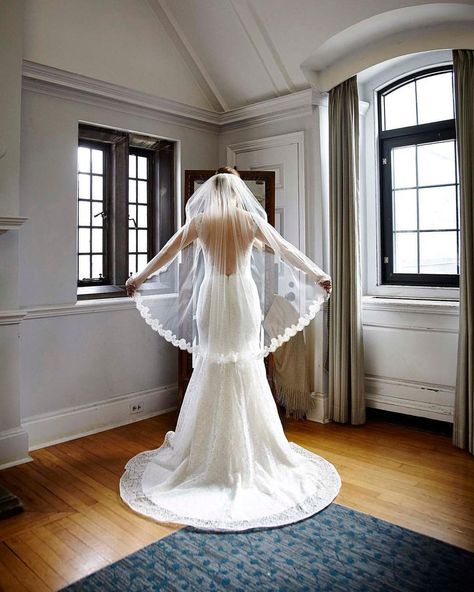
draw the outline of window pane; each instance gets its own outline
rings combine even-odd
[[[430,76],[417,80],[418,120],[419,124],[450,119],[454,119],[453,108],[452,75],[451,71],[444,73]]]
[[[78,247],[80,253],[90,253],[90,230],[88,229],[80,228],[78,234]]]
[[[136,177],[136,156],[134,155],[129,155],[129,177]]]
[[[148,260],[148,257],[149,256],[141,254],[143,255],[138,255],[138,271],[142,270],[147,264]]]
[[[92,181],[92,199],[97,200],[102,200],[103,198],[103,177],[101,176],[93,176]]]
[[[134,255],[129,255],[129,273],[131,274],[135,274],[138,270],[136,266],[136,256]]]
[[[405,146],[392,149],[392,185],[394,189],[403,188],[416,187],[416,146]]]
[[[135,180],[130,180],[129,183],[129,201],[132,202],[136,202],[136,192],[137,188],[136,186],[137,184]]]
[[[139,230],[138,233],[138,251],[147,253],[146,252],[148,251],[147,244],[147,230]]]
[[[95,173],[102,174],[103,172],[103,151],[101,150],[93,149],[92,152],[92,172]]]
[[[91,222],[90,219],[90,201],[78,201],[78,221],[79,225],[84,226],[89,226]]]
[[[411,82],[389,93],[384,97],[385,115],[385,130],[416,125],[416,106],[415,83]]]
[[[92,225],[97,227],[98,226],[103,226],[103,219],[102,215],[100,215],[103,210],[103,203],[101,202],[92,202]]]
[[[440,142],[418,145],[418,182],[420,186],[455,183],[455,145],[453,140]]]
[[[145,181],[139,181],[138,184],[138,201],[142,203],[147,203],[147,182]]]
[[[92,255],[92,278],[94,279],[98,279],[102,276],[103,272],[103,259],[102,255]]]
[[[78,147],[78,172],[90,172],[90,149],[85,147]]]
[[[417,215],[416,190],[413,190],[399,190],[393,192],[394,205],[393,209],[394,213],[394,230],[417,230]]]
[[[142,179],[147,179],[147,159],[148,158],[139,156],[137,160],[138,160],[138,177]]]
[[[131,205],[130,207],[129,205],[129,228],[136,228],[137,224],[137,219],[136,206]]]
[[[102,253],[103,251],[103,234],[102,229],[93,229],[92,232],[92,251],[96,253]]]
[[[394,273],[417,273],[417,232],[410,232],[408,233],[394,233]]]
[[[420,229],[456,229],[456,186],[452,186],[438,187],[419,190],[419,201]]]
[[[78,260],[79,258],[78,273],[78,280],[85,280],[90,279],[90,255],[79,255]]]
[[[78,197],[85,199],[90,199],[90,175],[86,174],[78,174]]]
[[[138,206],[138,218],[137,222],[138,226],[143,228],[147,226],[147,206]]]
[[[128,248],[129,252],[136,252],[136,231],[134,230],[129,230],[129,243]]]
[[[420,273],[426,273],[453,274],[457,273],[457,254],[456,231],[450,232],[420,232]]]

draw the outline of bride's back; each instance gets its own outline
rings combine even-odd
[[[206,258],[206,268],[215,273],[230,275],[243,270],[247,263],[247,257],[251,249],[255,235],[255,223],[249,213],[235,206],[228,206],[223,210],[203,215],[199,223],[199,238],[203,246],[203,250]]]

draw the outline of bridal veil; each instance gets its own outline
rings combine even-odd
[[[221,338],[214,344],[207,339],[205,344],[197,331],[198,298],[203,282],[207,282],[207,312],[212,318],[213,325],[225,332],[227,308],[221,280],[223,276],[242,283],[241,300],[232,304],[247,311],[248,284],[246,275],[251,274],[257,288],[261,319],[259,344],[244,353],[250,357],[264,357],[275,350],[308,324],[329,297],[321,283],[331,278],[293,245],[284,239],[268,221],[266,212],[242,179],[236,175],[228,173],[217,173],[199,186],[188,201],[185,210],[185,222],[147,266],[132,278],[139,285],[133,296],[139,312],[148,325],[176,347],[203,356],[224,356],[233,359],[242,356],[242,352],[222,351]]]

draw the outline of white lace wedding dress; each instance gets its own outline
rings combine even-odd
[[[120,483],[120,496],[133,510],[157,520],[189,525],[207,530],[232,531],[284,525],[311,516],[331,503],[341,488],[341,479],[335,467],[325,459],[287,440],[267,379],[264,359],[249,355],[259,347],[261,312],[257,288],[251,274],[249,262],[250,249],[246,249],[235,274],[214,273],[209,251],[204,250],[206,261],[206,275],[200,290],[197,311],[197,322],[200,338],[200,348],[205,354],[196,356],[194,369],[183,400],[175,431],[168,431],[162,445],[156,449],[143,452],[128,461]],[[217,291],[222,295],[226,307],[218,327],[213,322],[211,291]]]

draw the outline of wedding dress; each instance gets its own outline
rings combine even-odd
[[[246,212],[234,213],[231,224],[202,211],[193,218],[189,238],[200,245],[203,257],[202,274],[198,295],[194,294],[195,340],[191,348],[187,339],[175,334],[150,316],[150,308],[141,296],[137,296],[137,306],[145,320],[170,341],[185,349],[193,350],[194,367],[182,404],[175,430],[167,432],[160,448],[143,452],[128,461],[120,481],[120,496],[133,510],[157,520],[188,525],[207,530],[234,531],[288,524],[310,516],[327,506],[339,492],[341,480],[336,468],[322,457],[286,439],[268,382],[263,357],[276,343],[270,341],[266,352],[262,348],[262,298],[251,270],[255,241],[260,235],[257,220]],[[313,308],[308,314],[314,316],[318,307],[313,300]],[[293,331],[300,330],[293,322]]]

